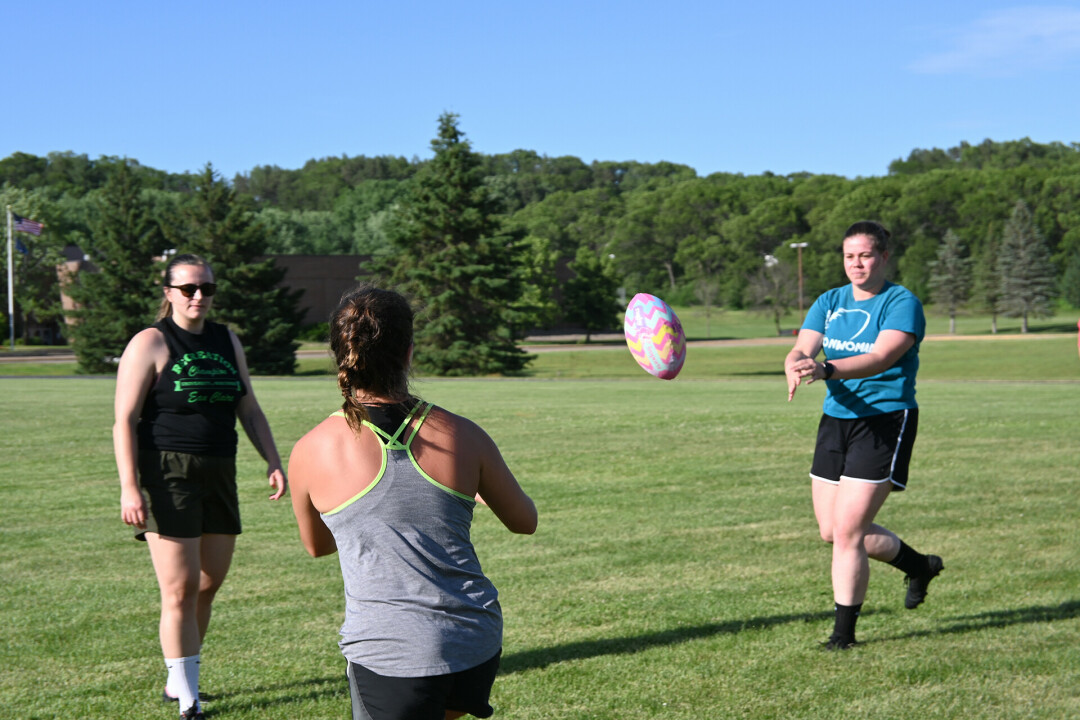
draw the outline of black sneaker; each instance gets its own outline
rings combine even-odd
[[[943,560],[937,555],[927,555],[928,572],[924,575],[914,576],[906,575],[907,589],[905,604],[906,609],[916,609],[925,599],[927,594],[930,581],[940,574],[943,569]]]
[[[180,714],[180,720],[204,720],[204,713],[199,708],[198,703],[195,703],[187,710]]]
[[[822,649],[826,651],[844,651],[849,650],[855,647],[858,643],[853,639],[844,639],[834,635],[821,645]]]

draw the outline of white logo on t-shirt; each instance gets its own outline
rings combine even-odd
[[[858,331],[851,336],[848,340],[853,340],[859,336],[868,327],[871,318],[869,313],[865,310],[840,308],[835,311],[831,312],[827,315],[825,326],[826,332],[831,322],[846,313],[860,313],[865,315],[865,321]]]

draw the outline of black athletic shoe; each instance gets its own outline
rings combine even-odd
[[[855,647],[858,643],[853,639],[843,639],[836,636],[831,636],[828,640],[821,645],[822,649],[826,651],[844,651],[849,650]]]
[[[180,720],[204,720],[204,713],[199,708],[197,703],[192,705],[189,709],[180,714]]]
[[[914,576],[909,575],[906,577],[907,589],[905,604],[906,609],[916,609],[925,599],[927,594],[930,581],[940,574],[943,569],[943,560],[937,555],[927,555],[928,572],[924,575]]]

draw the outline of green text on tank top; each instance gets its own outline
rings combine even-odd
[[[425,480],[437,488],[452,495],[474,502],[474,498],[447,487],[430,476],[420,467],[411,450],[411,444],[433,406],[433,403],[418,403],[409,414],[392,436],[368,421],[363,421],[362,425],[373,431],[382,441],[382,459],[380,469],[374,480],[363,490],[333,509],[321,515],[333,515],[359,500],[378,485],[387,467],[387,454],[391,451],[406,452],[413,467]],[[399,438],[417,414],[423,408],[412,432],[403,444]],[[331,412],[331,417],[346,417],[343,411]]]

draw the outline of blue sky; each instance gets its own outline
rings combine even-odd
[[[1041,4],[968,0],[888,2],[604,1],[318,2],[232,0],[177,2],[38,0],[4,4],[2,54],[8,85],[0,118],[0,158],[19,151],[42,155],[55,151],[124,156],[167,171],[197,170],[209,161],[227,177],[263,164],[295,169],[311,158],[341,155],[426,157],[442,111],[456,112],[475,150],[491,154],[521,148],[591,160],[673,161],[691,166],[700,173],[832,173],[850,177],[884,175],[890,162],[913,150],[991,139],[1080,142],[1080,3]]]

